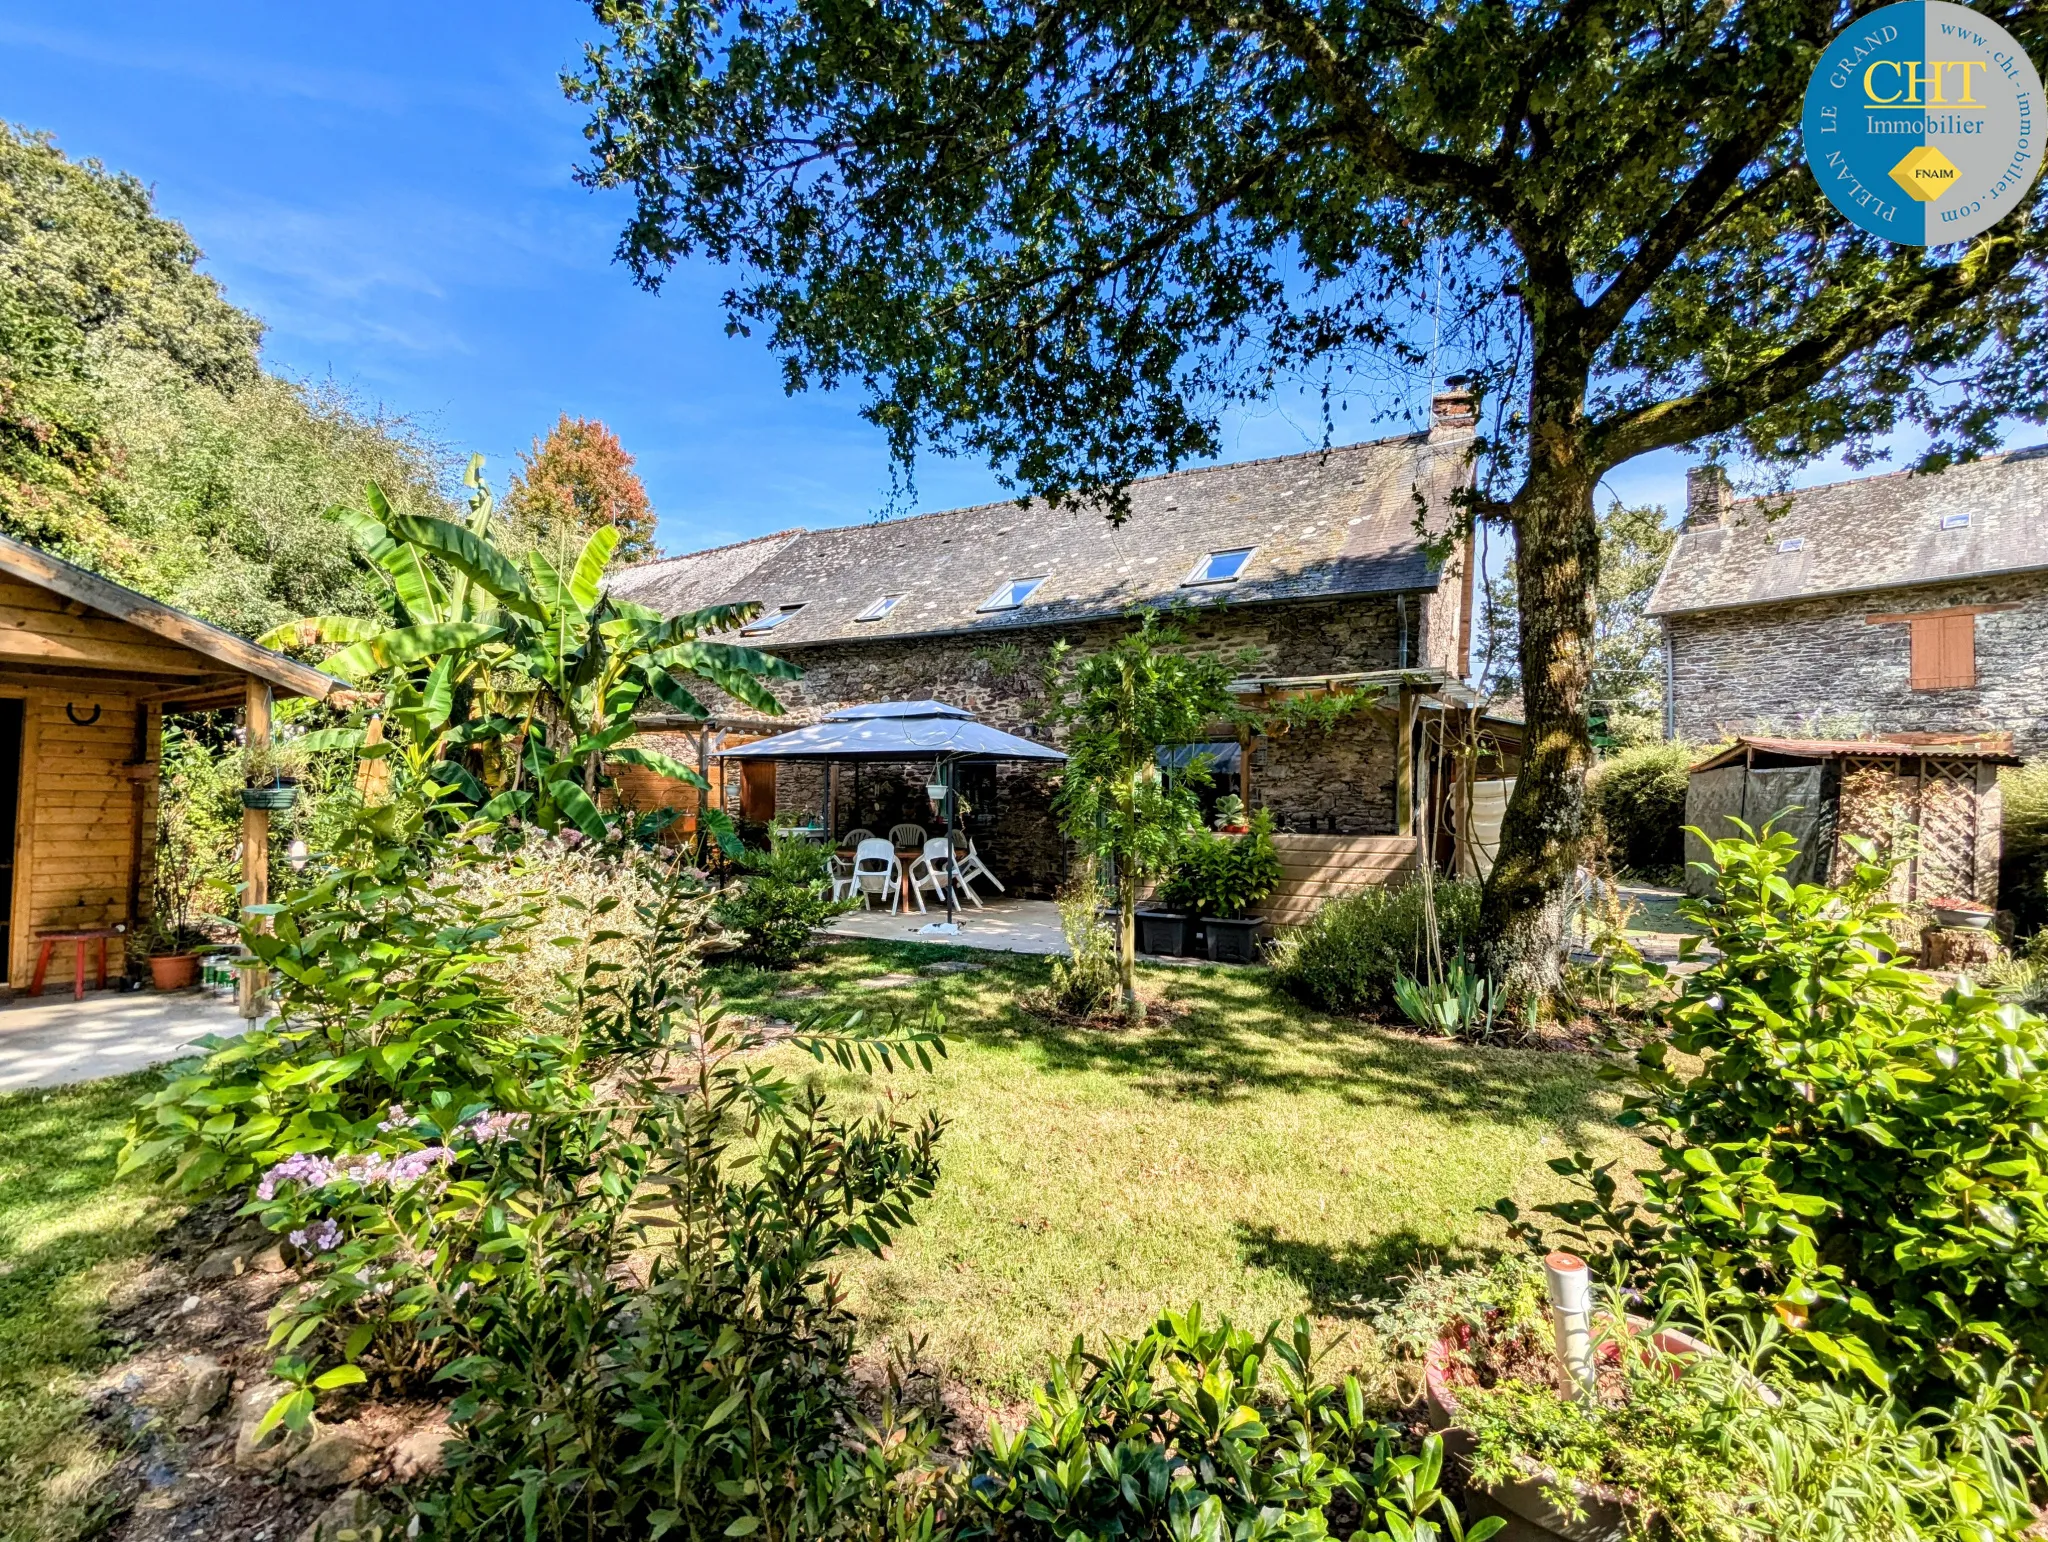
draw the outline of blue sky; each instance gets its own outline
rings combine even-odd
[[[161,210],[190,228],[231,299],[268,322],[267,362],[298,377],[333,377],[366,399],[412,417],[457,453],[482,450],[500,487],[517,454],[564,410],[606,420],[638,458],[670,550],[686,550],[781,528],[857,522],[881,512],[890,496],[886,451],[849,392],[786,397],[766,347],[724,335],[719,271],[701,266],[675,272],[659,295],[643,293],[610,255],[627,207],[621,195],[594,195],[573,183],[583,115],[556,85],[595,28],[586,7],[558,0],[482,5],[101,4],[88,0],[0,0],[3,115],[154,186]],[[1226,459],[1313,449],[1321,432],[1313,417],[1277,406],[1227,424]],[[942,508],[1002,495],[996,479],[981,465],[928,459],[918,465],[917,508]],[[1677,507],[1683,496],[1683,462],[1667,453],[1616,471],[1608,490]],[[1390,432],[1356,417],[1338,422],[1339,441]]]

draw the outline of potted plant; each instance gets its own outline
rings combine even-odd
[[[1208,956],[1213,962],[1256,963],[1258,933],[1264,921],[1247,913],[1277,888],[1281,877],[1279,856],[1272,839],[1271,815],[1262,809],[1249,820],[1245,834],[1233,836],[1197,833],[1186,843],[1180,863],[1161,892],[1173,903],[1185,906],[1200,918]]]
[[[1218,800],[1212,826],[1221,834],[1245,834],[1249,829],[1243,799],[1235,794],[1226,794]]]
[[[259,743],[244,750],[245,784],[241,792],[243,808],[281,812],[290,810],[294,806],[302,764],[300,758],[272,743]]]

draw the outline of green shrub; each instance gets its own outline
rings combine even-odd
[[[1167,908],[1207,918],[1236,919],[1244,916],[1278,887],[1283,872],[1272,836],[1272,818],[1265,809],[1253,814],[1248,831],[1240,835],[1214,834],[1196,826],[1187,833],[1172,870],[1160,887],[1157,900]]]
[[[1401,1431],[1370,1418],[1356,1378],[1337,1386],[1318,1379],[1306,1320],[1255,1337],[1224,1320],[1206,1324],[1198,1308],[1166,1315],[1136,1340],[1085,1354],[1080,1340],[1034,1395],[1030,1418],[1013,1436],[992,1421],[988,1446],[975,1454],[957,1535],[1029,1542],[1225,1542],[1229,1539],[1319,1538],[1337,1521],[1355,1542],[1379,1542],[1449,1536],[1482,1542],[1503,1527],[1493,1518],[1460,1531],[1456,1511],[1438,1487],[1443,1458],[1439,1436],[1426,1436],[1420,1455],[1401,1454]]]
[[[1631,1495],[1637,1533],[1682,1542],[1762,1542],[1766,1539],[1855,1539],[1859,1542],[2018,1542],[2034,1523],[2025,1466],[2000,1429],[1996,1411],[1979,1406],[1936,1418],[1908,1418],[1892,1400],[1780,1379],[1769,1389],[1746,1365],[1726,1357],[1691,1357],[1681,1366],[1609,1321],[1606,1338],[1617,1346],[1622,1394],[1576,1402],[1561,1398],[1554,1385],[1510,1378],[1487,1388],[1459,1389],[1458,1425],[1475,1437],[1470,1469],[1475,1482],[1498,1484],[1526,1476],[1531,1466],[1548,1473],[1551,1500],[1569,1510],[1575,1490],[1590,1487]]]
[[[781,970],[793,967],[809,946],[816,927],[848,907],[830,900],[829,854],[823,843],[797,839],[777,840],[766,849],[747,850],[737,860],[745,876],[715,902],[712,914],[720,926],[739,936],[741,957],[762,967]]]
[[[673,888],[648,901],[625,960],[590,959],[570,1004],[574,1050],[612,1066],[600,1098],[562,1099],[517,1113],[442,1097],[387,1112],[374,1147],[341,1159],[291,1157],[265,1174],[251,1206],[286,1242],[304,1280],[273,1312],[273,1341],[289,1346],[275,1370],[291,1387],[271,1416],[302,1427],[323,1391],[371,1381],[403,1396],[449,1387],[458,1440],[446,1489],[424,1505],[433,1536],[607,1537],[846,1534],[845,1515],[884,1504],[898,1461],[929,1450],[922,1426],[897,1429],[880,1467],[849,1441],[862,1427],[848,1376],[853,1327],[831,1275],[845,1252],[882,1249],[936,1180],[937,1118],[837,1117],[819,1094],[760,1064],[761,1028],[728,1020],[716,998],[695,989],[695,900]],[[944,1049],[933,1028],[866,1027],[859,1011],[815,1017],[788,1041],[850,1071],[923,1065]]]
[[[554,1094],[547,1081],[576,1069],[515,1016],[508,992],[491,977],[491,960],[520,947],[534,920],[531,898],[481,896],[462,870],[483,855],[472,840],[438,840],[395,805],[384,810],[404,826],[401,840],[367,836],[354,852],[260,911],[271,928],[244,927],[244,944],[271,969],[277,1015],[237,1038],[202,1038],[203,1056],[172,1065],[162,1088],[139,1102],[120,1170],[173,1174],[182,1189],[221,1193],[244,1187],[263,1169],[288,1156],[354,1152],[375,1142],[378,1123],[392,1104],[421,1105],[436,1097],[517,1109]]]
[[[2048,928],[2048,761],[2002,771],[2000,777],[2003,811],[2003,850],[2000,894],[2003,905],[2012,910],[2023,933]]]
[[[1120,984],[1117,963],[1117,940],[1113,929],[1101,914],[1108,897],[1090,867],[1083,866],[1083,874],[1062,891],[1059,901],[1062,929],[1069,953],[1051,961],[1049,982],[1043,999],[1044,1007],[1060,1015],[1084,1020],[1111,1015],[1118,1009]]]
[[[1398,887],[1372,889],[1326,903],[1306,924],[1283,934],[1273,952],[1272,965],[1281,984],[1301,999],[1326,1010],[1396,1015],[1395,981],[1403,974],[1419,973],[1426,927],[1421,885],[1413,880]],[[1480,887],[1474,881],[1437,879],[1433,886],[1439,933],[1447,949],[1455,953],[1476,934]]]
[[[1588,777],[1586,795],[1607,860],[1616,871],[1662,882],[1677,882],[1684,869],[1683,833],[1689,766],[1698,758],[1697,751],[1681,742],[1659,742],[1623,750],[1600,762]]]
[[[1865,861],[1841,889],[1785,883],[1797,846],[1785,832],[1709,842],[1721,897],[1682,905],[1719,954],[1680,982],[1636,1068],[1644,1093],[1629,1100],[1624,1120],[1647,1127],[1659,1161],[1640,1176],[1642,1204],[1619,1200],[1613,1177],[1582,1154],[1551,1165],[1593,1185],[1593,1198],[1544,1208],[1607,1249],[1640,1279],[1695,1267],[1732,1307],[1783,1321],[1831,1375],[1863,1377],[1914,1407],[1947,1406],[1989,1384],[2006,1368],[2035,1395],[2048,1357],[2048,1173],[2048,1021],[1962,984],[1935,998],[1925,977],[1894,964],[1887,868]],[[1662,966],[1635,966],[1661,980]]]

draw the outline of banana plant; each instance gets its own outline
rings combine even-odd
[[[263,642],[336,645],[322,667],[351,682],[385,680],[386,718],[401,731],[380,750],[364,727],[308,735],[308,748],[353,747],[371,756],[404,755],[421,773],[454,787],[487,818],[519,816],[551,831],[568,825],[595,839],[607,833],[597,802],[605,763],[635,765],[701,789],[708,785],[694,769],[653,749],[628,744],[635,711],[652,702],[687,717],[706,719],[711,711],[685,681],[700,682],[765,715],[783,712],[764,681],[798,677],[794,666],[756,650],[709,640],[755,615],[753,604],[718,606],[671,617],[607,594],[604,581],[620,539],[615,528],[592,533],[566,574],[539,551],[528,554],[522,571],[490,538],[491,501],[477,457],[470,463],[471,515],[464,523],[396,511],[374,484],[367,490],[370,512],[338,511],[336,516],[388,583],[391,613],[380,623],[345,617],[314,617],[280,627]],[[705,827],[727,850],[738,850],[737,834],[722,810],[704,810]]]

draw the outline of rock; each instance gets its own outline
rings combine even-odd
[[[259,1273],[270,1274],[280,1274],[287,1270],[288,1266],[282,1255],[281,1246],[273,1244],[254,1254],[249,1260],[248,1267]]]
[[[201,1297],[196,1294],[192,1294],[184,1297],[177,1309],[177,1315],[188,1315],[197,1310],[201,1303]]]
[[[227,1398],[232,1386],[232,1375],[216,1358],[207,1355],[193,1354],[181,1356],[178,1363],[184,1378],[184,1392],[179,1421],[181,1428],[192,1428],[205,1423]]]
[[[238,1277],[247,1272],[254,1249],[246,1243],[228,1245],[208,1254],[194,1269],[194,1278],[201,1281],[218,1281]]]
[[[854,981],[856,988],[868,990],[881,990],[917,984],[917,976],[899,973],[890,973]]]
[[[276,1469],[308,1444],[309,1432],[290,1432],[281,1422],[267,1432],[259,1444],[255,1431],[272,1405],[290,1389],[277,1380],[263,1379],[244,1387],[235,1399],[233,1415],[235,1435],[234,1465],[245,1471],[261,1472]]]
[[[380,1453],[359,1428],[348,1424],[316,1427],[307,1446],[289,1461],[286,1467],[287,1476],[298,1488],[315,1491],[330,1489],[353,1483],[365,1476],[378,1462]]]
[[[380,1518],[375,1499],[362,1490],[351,1488],[335,1499],[298,1536],[295,1542],[368,1542]]]
[[[922,967],[920,973],[931,976],[938,976],[981,972],[988,966],[964,960],[937,961]]]
[[[394,1479],[399,1482],[413,1482],[439,1475],[445,1464],[445,1447],[456,1438],[446,1419],[437,1418],[415,1429],[390,1449],[390,1462]]]

